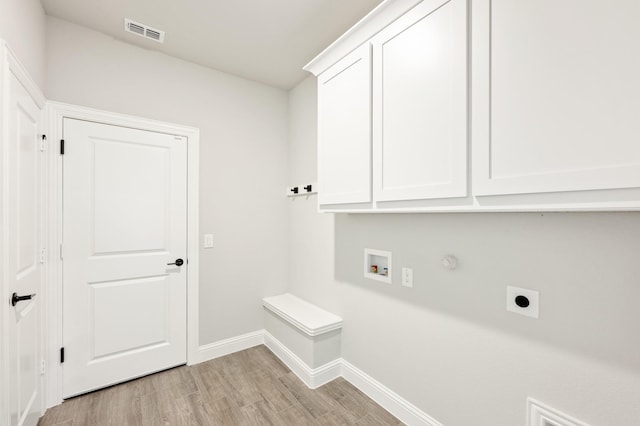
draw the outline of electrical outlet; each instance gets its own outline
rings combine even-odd
[[[203,243],[204,248],[213,248],[213,234],[204,234],[204,245]]]
[[[507,311],[519,314],[533,318],[539,318],[539,292],[534,290],[520,288],[509,286],[507,288],[507,296],[506,301]]]
[[[403,267],[402,270],[402,285],[406,287],[413,287],[413,272],[412,268],[407,268]]]

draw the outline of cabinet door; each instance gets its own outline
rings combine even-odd
[[[374,104],[373,108],[374,184],[374,201],[383,201],[462,197],[467,193],[467,0],[424,0],[372,39],[373,55]]]
[[[618,0],[614,2],[587,0],[542,1],[537,0],[478,0],[473,2],[473,97],[473,191],[475,195],[493,195],[640,187],[640,60],[640,3],[636,0]]]
[[[318,78],[318,161],[319,205],[371,202],[371,60],[370,45],[366,43],[324,72]]]

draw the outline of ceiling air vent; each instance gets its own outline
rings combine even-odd
[[[165,32],[150,27],[144,24],[139,23],[127,18],[126,17],[124,21],[125,25],[125,31],[132,33],[151,40],[158,42],[163,43],[164,41]]]

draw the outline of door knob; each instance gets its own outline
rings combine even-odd
[[[15,307],[17,303],[21,301],[34,299],[33,298],[37,295],[35,294],[26,295],[22,296],[18,296],[18,294],[14,292],[12,295],[11,300],[11,305]]]
[[[184,264],[184,263],[183,259],[179,258],[174,261],[176,262],[168,263],[166,264],[168,265],[173,265],[180,266]]]

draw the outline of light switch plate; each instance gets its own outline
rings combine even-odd
[[[413,272],[412,268],[408,268],[404,267],[402,269],[402,285],[406,287],[413,287]]]
[[[204,234],[204,242],[203,247],[206,248],[212,248],[213,246],[213,234]]]

